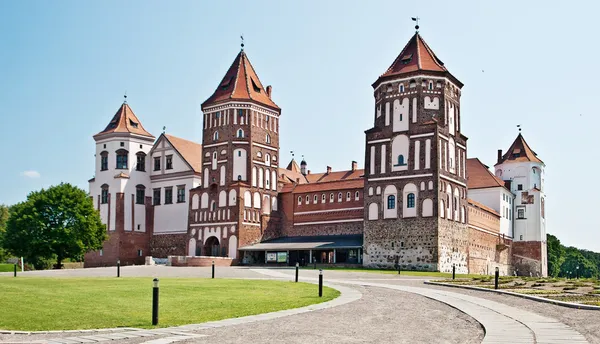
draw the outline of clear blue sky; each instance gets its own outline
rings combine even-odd
[[[120,105],[126,90],[131,106],[146,128],[157,137],[165,125],[169,134],[201,141],[201,103],[212,93],[239,50],[239,35],[246,37],[246,51],[264,85],[273,85],[273,97],[281,108],[281,162],[288,162],[291,150],[306,157],[312,171],[324,171],[327,164],[336,169],[349,169],[352,159],[364,164],[364,131],[372,126],[374,100],[371,85],[391,63],[414,32],[411,16],[421,16],[421,34],[453,74],[463,82],[462,113],[463,133],[468,136],[468,156],[478,157],[492,167],[498,148],[507,149],[517,135],[516,124],[522,124],[525,138],[546,164],[547,228],[566,244],[600,251],[600,227],[598,217],[591,216],[598,210],[594,174],[600,167],[595,136],[600,123],[596,101],[600,73],[596,61],[600,53],[598,41],[600,3],[572,1],[429,1],[425,2],[371,1],[0,1],[0,119],[2,154],[0,173],[0,203],[12,204],[23,200],[30,191],[65,181],[85,188],[94,171],[94,142],[91,136],[104,128]]]

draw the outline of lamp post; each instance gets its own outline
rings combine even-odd
[[[120,276],[120,260],[117,260],[117,278],[121,277]]]
[[[158,324],[158,310],[159,304],[158,306],[159,298],[159,280],[156,278],[154,278],[153,283],[153,288],[152,309],[152,325],[154,326]]]
[[[578,274],[579,269],[579,265],[577,265],[576,268],[576,279],[579,279],[579,272]]]
[[[298,282],[299,272],[299,264],[300,263],[296,262],[295,271],[295,282]]]
[[[319,269],[319,297],[322,297],[323,283],[323,270],[321,269]]]
[[[454,263],[453,262],[452,269],[452,277],[453,281],[455,279],[455,275],[456,267]]]
[[[496,267],[495,270],[495,287],[496,291],[498,289],[499,277],[499,267]]]
[[[215,263],[213,259],[212,264],[212,279],[216,278],[215,277]]]

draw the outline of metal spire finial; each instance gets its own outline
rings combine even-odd
[[[240,36],[241,40],[241,49],[243,52],[244,46],[244,39],[243,34]]]
[[[163,126],[163,134],[165,134],[166,130],[166,126]]]
[[[517,127],[520,134],[521,132],[521,125],[517,125]]]
[[[292,156],[293,159],[294,157],[294,151],[290,151],[290,152]]]
[[[419,23],[420,18],[418,17],[412,17],[411,19],[416,22],[415,28],[417,33],[418,33],[419,27],[418,23]]]
[[[128,103],[127,102],[127,95],[125,90],[124,97],[124,104]]]

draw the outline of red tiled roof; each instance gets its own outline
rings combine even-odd
[[[286,168],[287,170],[300,173],[301,171],[300,167],[298,165],[294,159],[292,159]]]
[[[247,56],[242,49],[236,57],[229,69],[213,94],[202,104],[202,108],[208,105],[229,100],[251,100],[271,108],[278,111],[281,109],[273,102],[260,81]]]
[[[481,162],[478,158],[471,158],[467,160],[466,164],[467,176],[467,185],[468,189],[488,188],[493,187],[504,187],[504,181],[494,175],[489,171],[488,167]]]
[[[361,178],[364,174],[364,169],[357,169],[355,170],[339,171],[327,173],[312,173],[307,175],[306,177],[310,183],[318,183],[334,181],[348,180]]]
[[[200,173],[202,169],[202,145],[197,143],[170,135],[164,134],[165,137],[186,162],[190,165],[194,172]]]
[[[522,136],[519,132],[519,134],[513,143],[507,151],[502,157],[502,161],[498,161],[496,165],[506,162],[527,162],[525,161],[544,163],[537,156],[535,152],[531,149]]]
[[[153,138],[155,137],[145,130],[141,123],[132,110],[126,102],[124,102],[113,117],[105,129],[99,133],[93,136],[95,138],[104,134],[115,133],[130,133],[149,137]]]
[[[388,69],[380,76],[383,77],[417,71],[426,71],[447,72],[447,69],[445,68],[443,63],[428,46],[423,39],[418,33],[416,33],[408,42],[404,48]]]
[[[471,204],[486,211],[495,215],[499,217],[500,215],[498,212],[491,208],[484,205],[469,198],[468,200],[469,204]]]
[[[349,180],[340,180],[328,182],[313,183],[305,184],[298,185],[293,189],[294,193],[304,193],[326,191],[332,190],[353,189],[359,189],[364,187],[364,178]]]

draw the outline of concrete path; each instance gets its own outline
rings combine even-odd
[[[418,294],[444,303],[460,310],[469,315],[482,324],[486,331],[483,344],[503,343],[522,344],[528,343],[547,344],[559,343],[580,344],[589,342],[582,335],[568,326],[556,320],[489,300],[444,290],[433,289],[372,282],[367,280],[359,281],[340,279],[328,280],[332,283],[379,287]],[[265,269],[253,269],[253,271],[273,277],[291,278],[292,274],[288,272]],[[313,282],[317,281],[318,271],[304,270],[302,280]]]

